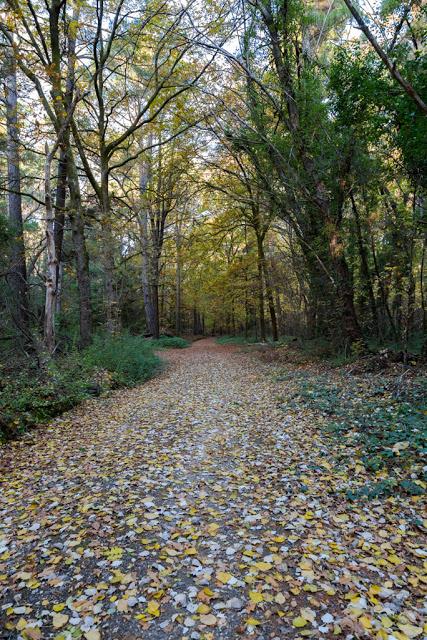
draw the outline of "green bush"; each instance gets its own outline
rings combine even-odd
[[[181,349],[190,346],[190,343],[186,340],[180,337],[176,336],[162,336],[158,339],[153,339],[149,341],[151,346],[152,345],[154,349],[177,348]]]
[[[69,409],[80,402],[90,394],[91,373],[74,354],[68,358],[59,362],[52,362],[46,369],[42,370],[31,367],[25,370],[14,373],[2,381],[2,387],[0,395],[0,441],[23,432],[30,426],[43,423]]]
[[[92,345],[86,349],[83,355],[85,363],[91,368],[105,369],[111,373],[115,386],[131,386],[149,379],[160,366],[160,360],[153,352],[153,344],[142,337],[138,336],[123,335],[108,339],[102,338],[95,339]]]
[[[92,345],[82,353],[74,352],[56,360],[52,360],[47,367],[40,369],[32,365],[18,371],[14,371],[0,379],[0,441],[18,435],[34,425],[41,424],[71,408],[86,398],[120,386],[132,386],[153,376],[160,366],[160,360],[153,352],[153,347],[144,338],[125,335],[113,338],[97,337]]]
[[[250,338],[246,338],[243,336],[236,336],[224,335],[226,336],[221,336],[216,339],[217,344],[226,345],[230,344],[233,345],[242,345],[254,343],[258,340],[252,337]]]

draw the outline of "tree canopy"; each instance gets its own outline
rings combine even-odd
[[[96,335],[128,332],[149,335],[230,333],[275,340],[284,335],[327,339],[337,348],[355,352],[396,340],[406,351],[427,328],[425,291],[426,209],[427,60],[425,51],[426,7],[422,2],[381,2],[373,15],[350,1],[336,2],[289,0],[237,0],[229,3],[160,1],[98,0],[93,3],[65,0],[5,0],[0,27],[2,101],[1,105],[0,208],[2,348],[47,358],[75,347],[86,349]]]

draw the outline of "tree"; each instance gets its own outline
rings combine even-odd
[[[26,260],[22,210],[21,179],[19,151],[18,100],[16,73],[16,62],[13,49],[6,42],[4,48],[5,53],[3,69],[3,83],[5,96],[7,132],[8,198],[9,223],[12,235],[11,239],[10,264],[8,279],[11,288],[13,301],[12,318],[18,330],[20,341],[24,344],[30,343],[30,326]]]

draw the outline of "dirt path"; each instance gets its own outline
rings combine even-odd
[[[0,638],[175,639],[296,638],[300,637],[397,639],[423,638],[421,597],[426,585],[420,534],[412,522],[420,508],[416,498],[406,504],[392,498],[385,503],[351,504],[339,495],[343,477],[333,464],[333,457],[309,416],[283,413],[276,399],[284,390],[273,378],[273,370],[248,356],[205,339],[186,350],[169,352],[170,365],[161,376],[136,389],[116,393],[109,398],[90,401],[44,429],[2,451],[6,469],[0,484],[0,618]]]

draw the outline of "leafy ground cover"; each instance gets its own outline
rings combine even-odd
[[[307,369],[283,373],[277,380],[290,382],[286,399],[282,405],[284,410],[299,408],[311,410],[322,423],[323,431],[341,445],[336,459],[343,464],[350,457],[357,457],[359,466],[369,473],[368,480],[360,486],[358,479],[349,480],[347,495],[350,499],[373,498],[398,492],[419,495],[425,493],[427,477],[425,468],[427,449],[427,378],[421,371],[406,379],[396,375],[369,375],[357,376],[331,371],[316,374],[313,370]]]
[[[71,408],[83,400],[94,395],[99,395],[115,388],[126,386],[130,387],[147,380],[160,370],[161,361],[154,351],[162,349],[187,347],[189,343],[178,337],[162,337],[158,340],[148,340],[140,336],[123,335],[108,339],[104,336],[97,336],[92,345],[82,353],[76,351],[51,361],[47,366],[39,369],[35,366],[9,367],[0,377],[0,441],[23,433],[30,427],[41,424]]]
[[[282,365],[260,362],[257,355],[207,340],[168,353],[169,367],[143,386],[113,392],[109,397],[92,399],[24,439],[10,443],[1,450],[3,472],[0,495],[0,625],[9,639],[104,640],[127,638],[210,640],[324,638],[397,640],[425,637],[424,600],[427,582],[425,545],[425,496],[393,493],[362,501],[350,501],[345,494],[353,476],[363,482],[371,473],[343,442],[324,434],[333,389],[328,387],[328,398],[307,406],[320,391],[301,374],[303,402],[293,397],[285,410],[283,397],[291,393],[298,370],[292,366],[284,377]]]

